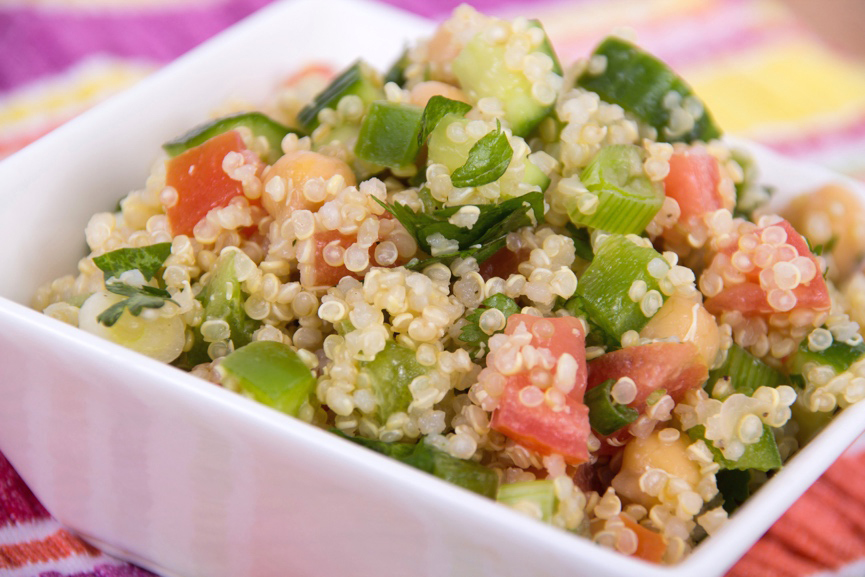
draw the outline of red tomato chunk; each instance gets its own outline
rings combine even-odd
[[[723,201],[718,190],[720,179],[720,172],[717,159],[710,155],[702,147],[674,153],[670,159],[669,164],[670,171],[664,182],[666,195],[676,200],[681,211],[680,222],[687,222],[690,218],[699,216],[723,208]]]
[[[537,349],[548,349],[556,361],[556,367],[565,354],[570,355],[576,363],[573,386],[567,394],[561,396],[561,405],[554,406],[545,400],[527,405],[524,401],[523,392],[532,387],[531,371],[527,370],[508,376],[498,407],[493,413],[491,427],[523,445],[544,455],[561,454],[569,464],[578,464],[588,460],[587,440],[589,432],[588,409],[581,401],[586,388],[585,338],[582,323],[574,317],[546,318],[517,314],[509,317],[505,334],[512,335],[523,327],[532,334],[531,346]],[[550,371],[550,388],[554,388],[555,368]]]
[[[177,202],[166,210],[172,235],[182,235],[192,236],[195,225],[213,209],[227,206],[232,198],[243,194],[243,188],[241,183],[230,178],[222,168],[224,157],[231,152],[238,152],[248,155],[252,154],[246,147],[238,131],[229,131],[212,138],[199,146],[190,149],[167,161],[166,185],[174,188],[177,192]]]

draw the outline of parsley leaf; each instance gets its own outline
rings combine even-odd
[[[474,358],[482,358],[491,335],[483,331],[480,326],[480,319],[485,311],[495,308],[502,312],[506,319],[511,315],[519,312],[520,308],[514,300],[500,293],[491,296],[484,300],[479,307],[465,317],[468,323],[462,327],[459,339],[472,346],[469,352]],[[503,331],[496,331],[492,334],[495,334]]]
[[[459,188],[481,186],[495,181],[503,175],[511,161],[513,155],[513,151],[506,134],[502,131],[500,122],[497,121],[497,129],[487,134],[475,143],[470,150],[465,164],[452,172],[451,179],[453,186]]]
[[[138,317],[144,308],[159,309],[167,302],[177,303],[171,299],[170,293],[166,290],[150,286],[134,287],[120,281],[106,282],[106,289],[112,293],[129,297],[119,302],[114,304],[98,315],[97,320],[107,327],[113,326],[120,318],[124,310],[128,308],[131,314]]]
[[[389,212],[415,237],[420,248],[427,253],[431,252],[427,238],[439,232],[445,238],[458,241],[460,250],[466,250],[477,244],[485,244],[519,228],[543,221],[543,195],[539,192],[533,192],[495,204],[472,205],[479,209],[478,218],[470,228],[453,224],[448,220],[464,206],[455,206],[434,210],[428,213],[422,212],[417,213],[405,205],[399,204],[391,205],[377,201]],[[533,222],[530,212],[535,216]]]
[[[449,114],[454,114],[459,116],[463,116],[472,109],[471,105],[460,101],[450,99],[440,95],[434,95],[428,102],[424,109],[421,121],[421,126],[418,136],[418,145],[423,146],[430,134],[444,117]]]
[[[147,281],[151,280],[171,253],[171,242],[166,242],[138,248],[123,248],[92,258],[97,267],[103,271],[106,280],[112,277],[118,278],[124,272],[132,270],[139,270]]]

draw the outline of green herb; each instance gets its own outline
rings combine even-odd
[[[810,251],[816,256],[822,256],[823,254],[831,252],[834,248],[838,241],[838,235],[833,235],[828,242],[816,246]]]
[[[476,205],[479,211],[478,219],[470,228],[451,224],[448,220],[463,207],[456,206],[435,210],[429,213],[420,212],[416,213],[405,205],[397,204],[390,205],[375,199],[398,220],[416,240],[420,248],[427,253],[432,253],[428,238],[437,233],[441,234],[444,238],[457,241],[459,246],[457,251],[422,261],[412,261],[407,266],[416,270],[437,262],[449,262],[458,257],[466,258],[472,255],[480,264],[505,245],[505,236],[511,231],[543,221],[543,193],[534,192],[496,204]]]
[[[97,318],[99,322],[108,327],[113,326],[119,319],[126,308],[135,316],[138,316],[144,308],[159,309],[167,302],[177,303],[171,299],[171,295],[166,290],[150,286],[134,287],[122,282],[115,281],[106,283],[107,290],[112,293],[129,297],[104,310]]]
[[[502,237],[486,245],[478,245],[464,251],[459,251],[437,256],[422,260],[415,258],[412,259],[404,266],[410,270],[421,271],[432,264],[441,263],[449,265],[458,258],[462,259],[473,258],[479,263],[483,262],[491,257],[506,245],[506,237]]]
[[[511,315],[519,312],[520,308],[514,300],[501,293],[490,296],[484,300],[478,308],[466,316],[467,324],[462,327],[460,339],[473,347],[469,352],[472,356],[477,357],[482,356],[481,352],[485,349],[491,335],[483,331],[480,327],[480,319],[484,312],[491,309],[497,309],[503,313],[506,320]],[[501,330],[495,333],[502,332]]]
[[[422,147],[431,133],[439,122],[443,118],[448,114],[454,114],[460,116],[464,116],[472,107],[468,104],[463,102],[450,99],[440,95],[434,95],[428,102],[424,109],[421,124],[421,129],[418,135],[418,145]]]
[[[501,129],[501,124],[497,120],[497,128],[484,136],[472,146],[465,164],[452,172],[451,179],[453,186],[458,188],[479,186],[493,182],[502,176],[506,170],[513,156],[513,150],[506,135]]]
[[[93,258],[94,262],[99,269],[103,271],[106,280],[113,277],[118,278],[124,272],[132,270],[139,270],[147,281],[151,280],[171,253],[171,242],[166,242],[138,248],[122,248]]]

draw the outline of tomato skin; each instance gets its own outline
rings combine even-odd
[[[511,335],[523,326],[532,334],[531,345],[538,349],[547,348],[558,361],[564,353],[570,354],[577,363],[576,379],[572,390],[566,395],[563,410],[556,411],[544,402],[534,407],[525,406],[520,399],[520,391],[531,384],[529,371],[524,371],[507,377],[505,387],[491,421],[491,428],[533,450],[545,455],[560,453],[568,464],[579,464],[588,461],[587,437],[590,431],[587,407],[582,403],[587,377],[585,358],[585,335],[581,321],[573,317],[546,318],[514,313],[509,317],[505,333]],[[547,323],[545,327],[538,323]]]
[[[708,377],[708,368],[699,353],[699,349],[692,343],[657,342],[648,344],[629,347],[601,355],[588,363],[588,389],[599,385],[608,379],[617,380],[622,377],[627,376],[634,380],[637,387],[637,396],[629,405],[641,412],[646,408],[646,399],[656,390],[664,389],[677,403],[688,390],[699,387]]]
[[[669,164],[670,171],[664,182],[666,196],[673,198],[678,202],[681,213],[680,222],[686,222],[692,218],[723,208],[723,200],[718,190],[718,185],[720,181],[720,171],[717,159],[700,146],[688,150],[675,152],[670,159]]]
[[[222,168],[224,157],[231,152],[238,152],[245,155],[251,155],[237,131],[228,131],[212,138],[200,145],[188,150],[166,162],[166,185],[174,188],[177,192],[177,202],[166,210],[171,234],[192,236],[195,225],[213,209],[227,206],[233,198],[243,194],[243,187],[241,183],[230,178]],[[258,204],[257,199],[250,204]]]
[[[716,315],[726,311],[738,311],[747,316],[766,315],[778,312],[769,305],[766,292],[760,285],[759,276],[762,269],[756,267],[745,275],[745,282],[724,288],[721,293],[706,300],[705,306],[708,311]],[[819,272],[821,267],[815,256],[811,253],[805,240],[787,221],[783,220],[774,225],[782,227],[787,233],[787,243],[795,248],[799,256],[806,256],[812,261],[818,273],[809,283],[797,286],[792,292],[797,297],[796,306],[791,310],[802,309],[827,310],[831,307],[831,300],[825,280]],[[723,253],[730,257],[735,251],[736,246],[725,249]],[[754,232],[759,236],[763,229],[758,229]]]

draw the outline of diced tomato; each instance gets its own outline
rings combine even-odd
[[[513,314],[508,319],[505,334],[513,334],[522,323],[532,334],[532,347],[548,349],[557,360],[565,353],[570,354],[578,364],[577,381],[569,396],[576,400],[581,402],[586,389],[587,375],[585,349],[585,335],[582,322],[574,317],[547,318],[523,314]],[[552,332],[545,334],[537,325],[542,322],[547,323],[552,326]]]
[[[635,532],[637,536],[638,542],[637,549],[633,556],[654,563],[661,563],[667,546],[664,536],[637,523],[628,515],[622,514],[618,516],[624,523],[627,528]]]
[[[201,144],[167,161],[166,168],[166,184],[177,190],[177,202],[166,210],[172,235],[192,235],[195,226],[210,210],[227,206],[232,198],[243,194],[243,188],[241,183],[230,178],[222,168],[224,158],[230,152],[239,152],[248,156],[252,154],[246,147],[238,131],[228,131],[212,138]]]
[[[629,347],[601,355],[588,363],[588,388],[592,388],[609,379],[617,379],[627,376],[634,380],[637,387],[637,394],[634,400],[628,405],[642,412],[645,407],[646,400],[655,390],[664,389],[677,403],[688,390],[699,387],[708,377],[708,369],[697,348],[693,343],[659,342]]]
[[[666,196],[673,198],[678,202],[681,213],[680,222],[687,222],[690,218],[695,217],[723,208],[723,200],[718,190],[718,185],[720,181],[720,171],[717,159],[700,146],[686,150],[674,153],[669,162],[669,173],[664,182]]]
[[[323,253],[325,247],[335,241],[345,250],[356,242],[356,235],[344,235],[337,231],[320,231],[313,234],[315,249],[314,262],[312,266],[301,266],[300,270],[302,287],[326,287],[335,286],[343,277],[348,276],[358,279],[363,279],[364,273],[351,272],[343,265],[333,267],[324,260]],[[377,266],[374,260],[375,249],[378,243],[374,243],[369,249],[369,257],[371,266]],[[392,266],[399,266],[405,263],[405,259],[398,257]],[[379,216],[379,220],[391,219],[392,215],[386,212]]]
[[[315,257],[314,266],[301,270],[301,284],[306,287],[319,286],[335,286],[343,277],[348,276],[359,279],[361,275],[350,271],[343,265],[334,267],[325,262],[323,256],[324,247],[336,240],[341,248],[346,249],[356,242],[356,237],[343,235],[337,231],[315,232],[313,237],[315,244]],[[370,248],[370,257],[372,257],[373,248]]]
[[[523,327],[532,333],[531,345],[537,349],[548,349],[557,361],[566,353],[572,356],[577,364],[574,387],[564,399],[564,405],[556,410],[545,402],[531,407],[525,405],[520,398],[521,391],[531,385],[529,370],[507,377],[507,382],[491,421],[491,427],[523,445],[544,455],[559,454],[570,464],[579,464],[588,460],[587,440],[589,432],[588,409],[582,402],[586,381],[585,350],[585,336],[581,321],[572,317],[546,318],[517,314],[509,317],[505,333],[512,334]]]
[[[522,403],[519,397],[520,391],[530,384],[528,373],[520,373],[509,378],[491,422],[491,427],[528,448],[545,455],[554,453],[562,455],[566,462],[573,464],[583,463],[588,460],[587,438],[589,432],[588,407],[566,396],[565,409],[557,412],[544,403],[534,407],[528,407]]]
[[[770,306],[767,297],[767,293],[760,285],[759,277],[763,269],[756,267],[744,275],[745,279],[743,283],[728,286],[717,295],[706,300],[705,306],[708,311],[714,314],[719,314],[724,311],[736,310],[747,316],[776,313],[777,311]],[[810,282],[797,286],[792,291],[797,300],[794,309],[828,310],[831,306],[831,300],[825,280],[819,272],[820,266],[815,256],[811,253],[805,240],[787,221],[780,221],[775,225],[783,228],[787,234],[786,243],[795,248],[799,256],[806,256],[811,260],[818,272]],[[728,256],[732,256],[738,247],[733,246],[722,251]],[[764,229],[758,229],[754,232],[759,236]]]
[[[522,248],[516,252],[511,251],[508,247],[503,247],[489,258],[479,265],[479,273],[486,281],[493,277],[497,277],[507,280],[511,274],[518,274],[518,265],[529,257],[530,250]]]

